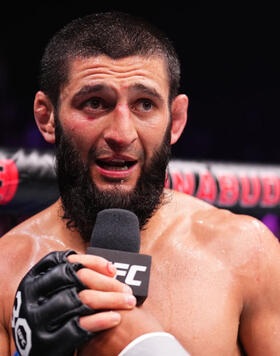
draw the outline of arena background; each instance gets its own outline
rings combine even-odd
[[[280,152],[279,136],[280,98],[279,34],[280,26],[277,16],[278,10],[268,5],[254,5],[247,9],[235,2],[234,5],[203,5],[198,2],[186,2],[182,5],[174,6],[169,3],[157,5],[147,4],[143,2],[131,5],[89,5],[81,1],[77,4],[59,3],[54,4],[28,3],[23,5],[5,4],[5,9],[1,9],[0,36],[0,160],[8,159],[6,155],[22,152],[26,154],[32,150],[43,152],[53,150],[42,139],[34,123],[32,108],[34,95],[37,89],[37,73],[39,61],[44,47],[52,34],[71,19],[92,12],[110,10],[121,10],[145,17],[166,32],[174,43],[182,62],[182,72],[181,91],[189,95],[190,103],[188,125],[181,139],[173,148],[173,157],[184,162],[202,162],[209,168],[208,162],[220,163],[227,170],[234,166],[238,173],[242,164],[245,171],[257,166],[257,175],[262,176],[262,171],[279,178],[278,171]],[[242,205],[239,198],[237,206],[228,207],[239,212],[254,215],[262,220],[279,236],[279,202],[274,199],[273,204],[267,205],[260,202],[250,206]],[[32,211],[19,205],[4,204],[0,204],[0,236],[15,224],[27,217]],[[0,197],[3,189],[3,168],[0,164]],[[41,201],[33,210],[40,210],[47,202]],[[278,194],[278,184],[272,185],[273,195]],[[184,165],[184,169],[192,170],[198,167]],[[254,182],[250,180],[249,189],[254,189]],[[33,191],[41,187],[33,185]]]

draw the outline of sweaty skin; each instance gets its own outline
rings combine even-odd
[[[280,345],[279,337],[274,337],[280,333],[279,304],[279,282],[280,256],[278,242],[260,222],[250,217],[235,215],[227,211],[217,209],[195,198],[175,192],[166,191],[166,202],[156,213],[141,236],[141,253],[151,254],[153,258],[149,295],[144,305],[146,311],[150,311],[164,330],[173,334],[192,355],[241,355],[238,342],[239,337],[249,355],[277,355]],[[52,250],[74,249],[81,253],[85,252],[86,246],[76,234],[67,230],[64,223],[59,217],[59,201],[45,211],[18,226],[0,240],[1,274],[1,332],[0,345],[1,356],[12,355],[15,349],[11,335],[11,314],[15,292],[22,277],[39,259]],[[90,355],[91,345],[82,355]]]
[[[78,233],[67,229],[65,221],[61,219],[61,207],[60,200],[47,209],[24,222],[0,239],[0,356],[12,356],[15,350],[11,330],[11,317],[15,293],[21,279],[36,262],[51,251],[73,249],[81,254],[70,258],[72,262],[81,262],[87,267],[77,271],[79,278],[90,288],[80,293],[81,300],[92,308],[117,312],[119,318],[112,312],[98,313],[80,319],[80,325],[91,331],[106,330],[81,350],[80,355],[114,356],[134,338],[145,332],[164,330],[174,335],[192,356],[242,355],[242,346],[252,356],[279,355],[280,345],[280,253],[278,241],[262,223],[251,217],[234,215],[228,211],[218,209],[191,196],[166,190],[163,202],[141,233],[141,253],[152,255],[152,265],[149,295],[142,308],[135,307],[133,301],[129,303],[129,293],[122,284],[113,278],[107,261],[84,255],[87,245]],[[162,59],[133,56],[117,60],[101,56],[96,58],[76,59],[71,64],[67,83],[61,88],[59,114],[61,126],[85,162],[91,147],[95,148],[99,159],[112,161],[122,159],[136,162],[131,169],[119,171],[101,167],[96,160],[90,164],[90,175],[100,190],[110,189],[116,185],[125,192],[133,189],[143,166],[149,164],[154,151],[160,147],[170,119],[172,123],[171,132],[171,145],[177,141],[186,123],[187,98],[183,95],[176,96],[170,108],[168,100],[169,90],[165,64]],[[38,92],[35,97],[34,110],[36,121],[43,136],[50,143],[55,143],[54,108],[44,92]]]

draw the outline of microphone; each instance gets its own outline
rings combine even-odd
[[[112,262],[115,266],[117,270],[116,278],[120,281],[129,285],[132,289],[133,293],[137,300],[137,306],[141,305],[145,300],[148,294],[151,263],[151,256],[143,254],[139,254],[140,246],[140,235],[139,222],[137,217],[132,211],[121,209],[107,209],[100,211],[97,215],[96,222],[91,235],[90,243],[90,247],[87,248],[86,253],[103,257]]]

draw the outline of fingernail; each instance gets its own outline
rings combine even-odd
[[[116,324],[118,324],[119,323],[121,318],[120,314],[115,312],[111,312],[111,320]]]
[[[113,276],[116,274],[116,267],[111,263],[113,262],[108,262],[107,267],[108,272]]]
[[[126,295],[126,301],[129,307],[130,306],[135,306],[136,302],[136,298],[132,295]]]

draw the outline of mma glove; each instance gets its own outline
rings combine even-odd
[[[12,327],[15,344],[18,352],[20,356],[72,356],[76,348],[91,338],[94,334],[80,327],[79,322],[79,317],[85,315],[93,314],[94,311],[82,303],[78,296],[79,292],[86,288],[76,275],[76,271],[83,267],[81,264],[70,263],[66,258],[71,254],[75,254],[75,250],[60,252],[52,252],[39,261],[25,276],[22,280],[18,288],[13,309]]]

